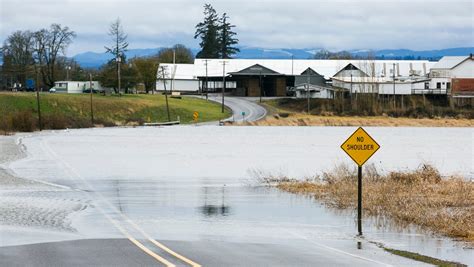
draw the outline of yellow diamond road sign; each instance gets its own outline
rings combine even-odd
[[[358,166],[362,166],[380,147],[374,139],[361,127],[360,127],[340,146],[358,165]]]

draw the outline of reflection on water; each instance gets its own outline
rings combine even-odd
[[[113,204],[117,210],[137,222],[150,234],[169,239],[190,238],[215,238],[233,240],[241,242],[286,242],[286,239],[274,238],[281,235],[282,229],[318,242],[327,242],[332,245],[335,240],[350,240],[352,249],[364,250],[368,248],[359,240],[352,241],[357,229],[355,209],[337,209],[323,204],[312,197],[290,194],[270,187],[225,185],[211,180],[205,180],[183,183],[181,179],[174,182],[135,178],[127,180],[115,179],[90,181],[94,190]],[[471,263],[473,250],[463,248],[463,244],[425,232],[413,225],[403,225],[385,216],[370,216],[363,214],[364,239],[383,244],[394,249],[401,249],[452,260]]]
[[[201,213],[207,217],[216,216],[225,216],[229,215],[230,211],[230,207],[222,205],[222,206],[209,205],[205,205],[200,207],[199,208],[201,212]]]
[[[226,216],[230,215],[231,210],[230,206],[225,204],[225,186],[221,187],[222,188],[216,187],[203,187],[204,204],[198,208],[201,214],[202,214],[206,217],[219,216]]]

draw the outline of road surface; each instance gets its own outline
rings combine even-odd
[[[0,166],[14,175],[28,180],[10,177],[10,183],[0,186],[0,266],[279,266],[357,266],[422,265],[386,252],[369,241],[380,242],[397,249],[413,250],[423,254],[472,264],[472,250],[464,250],[451,241],[413,230],[400,232],[395,228],[380,228],[364,217],[364,239],[357,238],[355,221],[352,212],[335,212],[306,197],[293,195],[260,185],[254,174],[259,172],[284,173],[297,177],[304,177],[346,158],[338,146],[354,129],[345,127],[256,127],[174,126],[158,128],[115,128],[48,131],[13,138],[26,149],[26,154]],[[469,174],[472,136],[472,129],[452,128],[382,128],[367,129],[383,146],[372,160],[388,168],[413,168],[426,160],[440,166],[443,174],[461,170]],[[457,140],[438,154],[432,144],[433,140],[448,142],[453,139]]]
[[[222,121],[232,121],[237,123],[247,121],[245,122],[249,122],[256,121],[262,119],[266,116],[267,112],[265,108],[257,103],[254,99],[247,98],[245,97],[225,96],[224,101],[225,106],[226,106],[232,110],[233,115]],[[209,100],[220,103],[222,103],[222,96],[218,94],[209,94]],[[220,122],[209,122],[207,123],[202,123],[199,125],[218,125]]]

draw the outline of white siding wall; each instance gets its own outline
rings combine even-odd
[[[469,60],[464,61],[464,62],[453,69],[451,71],[451,78],[474,78],[474,60],[469,59]]]
[[[441,88],[439,89],[443,89],[445,90],[447,89],[447,85],[448,81],[450,84],[451,80],[450,78],[432,78],[430,82],[430,88],[428,89],[438,89],[438,83],[440,83]]]
[[[199,81],[197,80],[174,80],[173,89],[173,91],[188,92],[197,92],[199,89]],[[158,80],[156,84],[156,89],[160,91],[164,91],[164,84],[162,80]],[[166,89],[168,92],[171,88],[171,80],[166,80]]]
[[[395,94],[398,95],[411,95],[412,83],[396,83],[395,86]],[[379,94],[394,94],[394,88],[393,83],[380,83],[379,86]]]
[[[332,91],[324,89],[323,90],[317,91],[310,91],[310,98],[333,99],[331,98],[334,98],[333,91]],[[307,91],[305,90],[296,90],[296,97],[299,98],[307,98]]]

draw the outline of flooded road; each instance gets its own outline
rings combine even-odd
[[[371,242],[380,242],[388,247],[416,252],[435,257],[474,265],[473,249],[464,249],[463,244],[422,232],[414,228],[402,230],[391,227],[377,227],[378,222],[369,218],[364,219],[364,239],[357,238],[354,212],[331,210],[309,198],[290,194],[259,185],[252,175],[253,170],[302,178],[312,176],[343,162],[351,163],[339,146],[353,131],[355,127],[245,127],[181,126],[165,128],[127,128],[93,129],[47,132],[21,138],[20,142],[26,147],[27,157],[4,165],[17,176],[35,180],[42,185],[36,190],[2,190],[1,195],[9,200],[9,205],[29,209],[17,201],[25,198],[37,203],[39,221],[46,212],[53,223],[46,231],[41,223],[31,226],[20,221],[32,218],[30,214],[4,224],[0,230],[3,248],[27,249],[23,245],[64,240],[111,240],[132,237],[172,264],[189,266],[195,263],[207,266],[236,265],[308,266],[317,264],[358,265],[402,265],[421,264],[386,253]],[[442,174],[459,174],[469,178],[473,178],[473,130],[468,128],[365,128],[382,147],[369,161],[384,171],[414,169],[423,163],[430,163],[438,167]],[[160,248],[154,241],[165,246]]]

